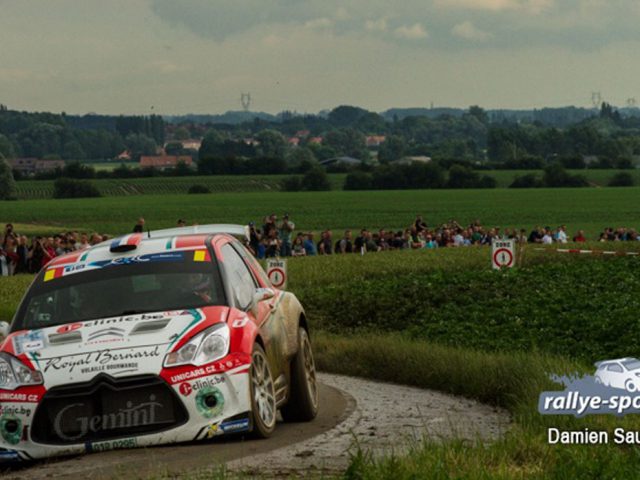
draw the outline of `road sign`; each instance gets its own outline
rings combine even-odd
[[[507,240],[494,240],[492,243],[492,269],[513,268],[515,264],[515,240],[511,239]]]
[[[286,260],[276,259],[267,259],[267,275],[270,281],[275,288],[282,289],[286,288],[287,276]]]

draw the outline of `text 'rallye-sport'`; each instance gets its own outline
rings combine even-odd
[[[267,437],[274,431],[278,409],[285,421],[309,421],[317,415],[318,397],[314,363],[304,310],[295,295],[273,288],[260,265],[235,237],[245,234],[244,226],[212,225],[130,235],[54,259],[36,278],[21,303],[11,326],[2,325],[7,335],[0,348],[0,461],[24,460],[77,453],[205,439],[224,434],[251,431],[258,437]]]

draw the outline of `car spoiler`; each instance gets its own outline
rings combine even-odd
[[[146,236],[151,239],[177,236],[194,235],[199,235],[206,234],[210,235],[221,234],[227,234],[248,241],[250,238],[249,226],[229,224],[210,224],[208,225],[200,225],[159,230],[150,231],[144,234]]]

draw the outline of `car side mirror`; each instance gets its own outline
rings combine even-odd
[[[254,316],[256,316],[258,312],[257,308],[260,302],[268,300],[275,296],[275,291],[270,288],[258,288],[254,293],[250,307],[250,309]]]
[[[0,321],[0,340],[4,340],[9,334],[10,330],[10,324],[4,321]]]

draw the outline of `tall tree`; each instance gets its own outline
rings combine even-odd
[[[0,200],[13,200],[17,198],[17,191],[16,186],[11,167],[0,153]]]

